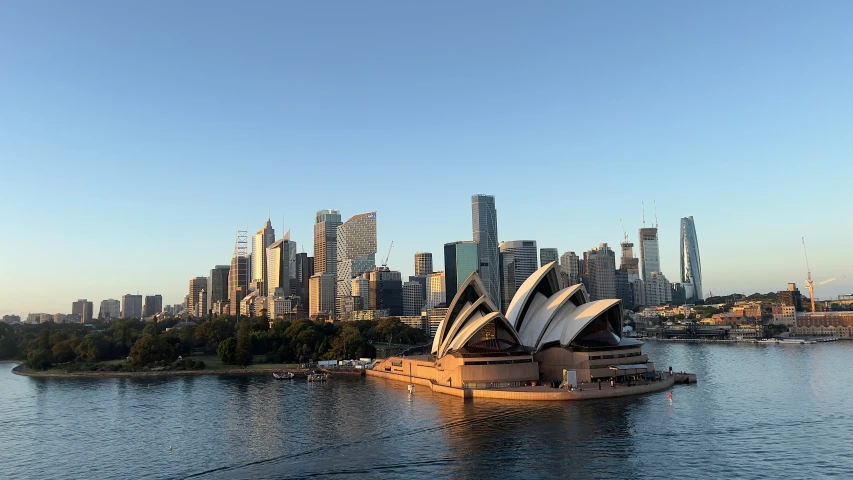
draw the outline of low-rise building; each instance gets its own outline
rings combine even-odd
[[[853,312],[849,311],[841,312],[798,312],[795,320],[795,324],[790,330],[792,334],[799,335],[812,335],[853,338]]]

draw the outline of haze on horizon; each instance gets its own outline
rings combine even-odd
[[[643,200],[647,225],[654,221],[652,202],[656,200],[663,274],[677,282],[679,218],[694,215],[698,234],[705,290],[718,294],[778,291],[793,281],[803,290],[806,270],[800,238],[805,235],[815,282],[845,273],[849,277],[817,288],[819,299],[853,292],[851,199],[853,83],[853,2],[743,2],[623,4],[478,2],[452,3],[335,2],[328,4],[265,1],[242,4],[194,0],[176,3],[53,2],[7,2],[0,23],[0,162],[5,196],[0,214],[0,313],[70,312],[72,301],[84,297],[95,303],[129,293],[162,294],[164,304],[180,303],[193,276],[206,276],[213,265],[229,263],[238,226],[254,233],[270,215],[278,239],[288,229],[301,250],[313,254],[313,218],[318,209],[337,208],[345,219],[362,212],[378,211],[379,260],[394,240],[389,266],[410,276],[415,251],[430,251],[439,270],[444,242],[471,239],[471,194],[496,195],[499,240],[534,239],[540,246],[581,253],[605,241],[618,253],[622,220],[636,245]]]

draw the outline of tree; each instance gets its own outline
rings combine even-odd
[[[142,333],[144,337],[154,337],[158,335],[159,334],[158,327],[155,321],[145,326]]]
[[[48,370],[52,365],[52,356],[51,351],[46,348],[40,348],[30,352],[27,357],[27,367],[32,369],[41,370]]]
[[[219,344],[226,339],[233,337],[235,332],[233,322],[226,317],[221,317],[201,323],[195,331],[196,338],[201,346],[208,352],[216,352]]]
[[[130,351],[133,364],[140,366],[148,365],[157,362],[169,362],[173,361],[177,358],[177,354],[172,346],[162,338],[158,336],[142,336],[133,346]]]
[[[340,336],[333,341],[330,350],[326,353],[325,357],[329,359],[347,359],[358,358],[358,352],[365,342],[358,328],[350,325],[345,325],[341,332]]]
[[[110,348],[109,342],[102,334],[93,333],[85,336],[81,342],[77,345],[76,352],[79,357],[84,360],[90,362],[95,362],[107,358]]]
[[[236,349],[237,343],[234,338],[229,338],[219,343],[217,350],[217,355],[221,361],[225,364],[236,364]]]
[[[73,340],[66,340],[56,343],[52,348],[53,356],[57,363],[66,363],[75,359],[77,355],[75,350],[76,342]]]
[[[236,348],[236,357],[235,359],[237,364],[244,366],[252,363],[251,346],[251,327],[247,320],[241,320],[239,323],[238,336]]]

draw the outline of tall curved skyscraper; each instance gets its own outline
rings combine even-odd
[[[501,310],[501,293],[498,234],[497,229],[497,215],[494,196],[478,194],[472,196],[472,209],[473,241],[478,244],[479,267],[478,271],[488,294],[493,303]]]
[[[688,301],[703,300],[701,265],[697,236],[693,216],[681,218],[680,259],[680,263],[681,281],[685,289],[685,295]]]

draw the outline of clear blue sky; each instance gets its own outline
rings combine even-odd
[[[781,290],[787,282],[803,283],[805,272],[800,236],[807,238],[816,281],[844,273],[850,277],[819,288],[818,298],[853,291],[851,184],[853,174],[853,2],[650,2],[306,2],[94,1],[3,2],[0,18],[0,158],[3,198],[0,220],[0,313],[70,312],[72,300],[85,297],[95,302],[127,293],[163,294],[165,303],[178,303],[187,292],[189,279],[230,260],[236,227],[261,228],[269,210],[279,237],[282,221],[305,251],[313,252],[312,227],[315,210],[333,207],[348,216],[378,210],[380,259],[393,239],[390,266],[410,275],[415,251],[432,251],[440,264],[442,243],[471,238],[470,195],[483,192],[497,196],[500,240],[535,239],[541,246],[581,252],[605,241],[618,248],[621,217],[635,242],[644,199],[649,223],[657,200],[663,273],[677,282],[679,217],[695,216],[706,290],[721,293]]]

